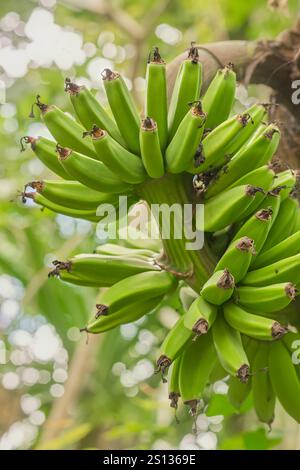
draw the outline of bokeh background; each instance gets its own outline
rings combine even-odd
[[[201,43],[232,39],[258,39],[271,38],[292,25],[300,9],[299,0],[252,0],[244,3],[239,0],[142,0],[6,0],[0,3],[0,176],[0,411],[0,449],[28,449],[32,448],[61,449],[239,449],[300,448],[300,428],[280,410],[271,432],[258,423],[251,409],[251,396],[243,408],[241,416],[236,416],[226,397],[227,382],[219,382],[214,385],[211,404],[206,414],[200,414],[197,420],[197,433],[192,432],[193,422],[186,412],[180,411],[178,425],[166,399],[166,385],[153,373],[157,349],[166,329],[172,326],[178,315],[179,305],[164,306],[154,315],[100,337],[86,338],[80,336],[78,328],[84,325],[93,305],[96,292],[90,288],[74,288],[55,279],[46,279],[53,258],[66,258],[77,252],[92,251],[97,243],[93,228],[89,223],[41,211],[32,204],[23,205],[19,194],[26,182],[51,176],[29,150],[21,154],[19,140],[24,135],[49,135],[39,118],[30,119],[28,115],[36,94],[40,94],[45,103],[54,103],[71,113],[70,101],[63,90],[65,77],[75,78],[80,83],[96,89],[99,98],[105,102],[100,76],[102,69],[108,67],[122,72],[139,103],[143,100],[145,63],[149,49],[156,44],[166,60],[171,61],[193,41]]]

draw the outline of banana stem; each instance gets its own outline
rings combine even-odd
[[[208,279],[214,268],[216,261],[206,242],[201,249],[189,250],[186,249],[186,244],[192,241],[186,238],[185,230],[182,230],[181,237],[176,238],[176,229],[174,222],[174,213],[172,213],[172,205],[176,204],[180,206],[181,214],[183,214],[185,204],[193,204],[193,198],[189,195],[182,175],[167,174],[159,179],[150,179],[139,186],[138,190],[140,197],[146,201],[148,205],[157,204],[159,205],[166,204],[170,211],[170,237],[164,238],[163,233],[163,224],[166,223],[159,212],[153,214],[158,224],[163,243],[164,251],[158,261],[161,266],[183,279],[195,290],[199,291],[203,285]],[[184,223],[182,218],[182,227],[184,227]]]

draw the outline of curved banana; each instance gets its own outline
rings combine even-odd
[[[128,183],[135,184],[141,183],[145,180],[146,176],[145,170],[142,162],[140,158],[123,147],[104,131],[95,126],[94,126],[92,130],[83,134],[91,136],[98,158],[118,177],[122,180]]]
[[[299,253],[300,241],[300,230],[286,238],[279,243],[260,254],[256,259],[252,266],[254,270],[260,268],[267,266],[276,262],[284,259],[284,258],[293,256]]]
[[[255,312],[263,312],[268,313],[277,312],[285,308],[293,300],[294,300],[297,294],[297,288],[290,282],[282,283],[270,285],[262,287],[256,287],[240,286],[236,288],[236,299],[239,304],[247,309],[252,310]]]
[[[66,180],[73,180],[72,176],[66,171],[57,157],[56,148],[57,147],[56,142],[47,139],[43,137],[36,138],[28,136],[25,136],[20,139],[21,145],[21,151],[25,151],[24,143],[29,143],[31,146],[31,148],[40,161],[48,168],[57,175]]]
[[[199,100],[202,81],[202,66],[199,60],[199,56],[197,48],[192,44],[189,50],[187,59],[182,62],[179,69],[174,86],[169,107],[168,116],[169,142],[172,140],[182,120],[188,111],[189,109],[189,103]]]
[[[227,268],[233,276],[236,283],[243,279],[247,272],[249,268],[253,255],[255,252],[254,244],[254,240],[247,237],[241,237],[229,246],[215,267],[215,271],[223,270]]]
[[[170,368],[169,375],[170,378],[168,382],[168,388],[170,403],[170,407],[175,408],[175,411],[178,407],[178,401],[180,397],[179,378],[179,373],[181,362],[181,360],[182,356],[180,356],[172,363]]]
[[[202,99],[203,108],[207,116],[205,127],[211,129],[215,128],[228,118],[234,102],[236,86],[236,75],[233,69],[233,64],[229,63],[223,69],[219,69],[209,85]]]
[[[198,401],[202,396],[205,387],[209,379],[209,377],[216,362],[217,358],[211,334],[209,331],[208,333],[190,344],[185,350],[182,355],[180,363],[179,378],[179,385],[180,393],[183,403],[189,406],[192,416],[196,415]]]
[[[235,280],[227,268],[222,271],[218,271],[214,272],[208,281],[204,285],[201,290],[200,294],[206,301],[211,303],[215,305],[220,305],[229,300],[233,293],[235,285]]]
[[[240,334],[237,330],[233,329],[225,320],[221,312],[217,317],[212,327],[213,340],[219,360],[224,369],[231,375],[238,378],[242,382],[247,382],[249,378],[250,368],[249,361],[243,346]]]
[[[186,314],[184,316],[184,326],[190,330],[198,336],[206,334],[209,329],[212,325],[215,320],[217,313],[217,308],[216,306],[205,301],[203,297],[200,296],[194,300]]]
[[[285,347],[282,341],[278,341],[270,344],[269,363],[269,367],[271,382],[275,392],[281,404],[288,414],[294,418],[300,424],[300,402],[299,398],[300,394],[300,382],[293,364],[291,356],[287,349]]]
[[[64,147],[68,147],[78,152],[93,158],[97,158],[95,150],[91,142],[87,141],[82,138],[84,128],[64,112],[54,105],[48,105],[41,103],[39,94],[37,95],[35,105],[40,109],[42,118],[52,135],[59,144]]]
[[[279,260],[274,263],[258,269],[251,271],[247,274],[243,280],[243,283],[249,286],[264,286],[279,283],[292,281],[297,285],[300,281],[300,253],[296,254],[296,255]]]
[[[270,347],[266,344],[260,342],[258,350],[253,362],[253,374],[252,379],[253,401],[256,414],[259,420],[269,425],[270,426],[274,420],[274,416],[276,397],[271,381],[268,369]]]
[[[102,73],[102,77],[108,101],[119,130],[127,146],[129,151],[135,154],[140,154],[139,137],[139,133],[140,119],[133,99],[124,80],[120,74],[109,69],[105,69]]]
[[[166,162],[168,170],[172,173],[182,173],[192,161],[202,137],[206,118],[206,114],[202,110],[202,106],[200,101],[196,101],[191,104],[191,109],[186,114],[179,125],[175,134],[168,146],[166,150]]]
[[[257,340],[264,341],[269,341],[281,338],[281,337],[287,333],[288,329],[278,322],[268,318],[250,313],[233,303],[227,303],[224,307],[224,318],[231,327],[248,336]]]
[[[107,131],[111,137],[122,145],[126,145],[120,133],[116,124],[96,98],[93,93],[84,86],[80,86],[72,82],[69,78],[65,78],[65,91],[70,95],[70,99],[77,117],[86,130],[91,129],[95,125]]]
[[[149,117],[148,117],[143,120],[142,121],[140,129],[140,144],[142,160],[145,168],[148,174],[152,178],[161,178],[164,174],[164,159],[162,153],[159,139],[159,135],[157,123]]]
[[[164,151],[168,141],[168,118],[167,95],[166,65],[159,53],[159,49],[155,47],[152,56],[150,52],[146,73],[146,84],[145,107],[145,115],[150,117],[157,123],[157,127],[161,151]]]
[[[272,190],[274,190],[278,188],[282,188],[280,192],[280,196],[282,202],[283,201],[288,197],[295,187],[296,183],[296,174],[293,170],[289,169],[279,173],[278,173],[271,189]]]
[[[57,145],[57,151],[59,156],[59,160],[63,167],[72,177],[88,187],[97,191],[101,191],[109,193],[120,193],[131,190],[132,186],[118,178],[115,174],[100,161],[90,158],[67,148],[63,148]]]

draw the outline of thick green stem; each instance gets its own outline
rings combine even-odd
[[[167,224],[158,213],[154,215],[158,224],[160,231],[164,248],[164,252],[159,261],[168,270],[172,271],[182,278],[192,287],[197,291],[199,291],[212,272],[215,265],[215,259],[206,242],[201,249],[191,250],[186,249],[186,244],[192,242],[187,237],[183,229],[180,238],[175,238],[176,228],[174,222],[175,215],[170,209],[173,204],[179,205],[183,214],[185,204],[193,204],[192,198],[188,193],[183,176],[166,174],[162,179],[154,179],[148,180],[139,187],[139,195],[150,205],[155,204],[160,205],[165,204],[169,207],[170,213],[170,237],[164,238],[163,233],[163,223]],[[184,223],[182,218],[182,225],[184,228]]]

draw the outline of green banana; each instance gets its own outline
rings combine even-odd
[[[25,185],[31,187],[50,201],[57,204],[76,209],[96,209],[101,203],[110,203],[114,205],[118,204],[118,196],[100,192],[90,189],[78,182],[74,181],[48,180],[41,181],[33,181]]]
[[[248,396],[251,391],[252,385],[252,377],[251,375],[246,383],[242,382],[235,376],[230,376],[228,383],[228,398],[230,402],[238,411],[246,400]],[[247,337],[243,339],[243,343],[249,363],[252,364],[256,354],[258,345],[256,341],[255,341]]]
[[[300,281],[300,253],[296,254],[296,255],[279,260],[274,263],[258,269],[251,271],[247,274],[243,280],[243,283],[249,286],[264,286],[272,284],[292,281],[297,285]]]
[[[201,290],[200,294],[206,301],[211,303],[215,305],[220,305],[227,301],[232,295],[234,290],[235,284],[234,278],[226,267],[222,272],[222,270],[214,272],[208,281],[204,285]]]
[[[168,117],[169,141],[172,140],[181,122],[189,109],[188,103],[199,100],[202,82],[202,65],[199,61],[199,56],[197,48],[192,44],[189,50],[187,59],[182,62],[179,69],[174,86],[169,106]]]
[[[151,118],[147,117],[147,118],[143,120],[140,129],[140,144],[142,160],[145,168],[148,174],[152,178],[161,178],[164,174],[164,161],[162,153],[159,139],[159,135],[157,123]]]
[[[200,296],[194,300],[187,312],[184,316],[184,326],[190,330],[198,336],[206,334],[209,329],[212,325],[215,320],[217,313],[217,308],[216,306],[205,301],[203,297]]]
[[[123,147],[110,136],[107,132],[102,130],[95,126],[94,126],[92,130],[84,133],[85,136],[90,135],[99,159],[118,177],[122,180],[129,183],[134,184],[142,183],[145,180],[146,176],[145,170],[142,162],[140,158]]]
[[[222,123],[206,136],[201,143],[201,151],[196,153],[196,158],[186,170],[193,174],[205,172],[214,168],[218,168],[222,166],[230,160],[231,156],[237,152],[242,147],[259,125],[265,114],[265,108],[261,105],[254,105],[242,114],[235,115]]]
[[[276,398],[268,370],[269,358],[269,353],[270,349],[268,345],[260,342],[258,350],[253,362],[253,375],[252,379],[253,401],[256,414],[259,420],[269,425],[270,426],[274,419],[274,414]]]
[[[125,278],[112,285],[108,290],[100,294],[99,303],[106,306],[108,308],[109,314],[113,313],[125,304],[130,302],[134,302],[140,300],[148,300],[148,299],[164,295],[175,287],[177,283],[176,278],[171,274],[165,271],[156,271],[152,269],[145,272],[140,272]]]
[[[204,389],[209,379],[211,373],[216,362],[217,358],[211,334],[209,331],[207,334],[193,342],[186,348],[182,355],[180,363],[179,378],[179,385],[180,393],[183,403],[189,406],[192,416],[196,415],[198,401],[202,397]]]
[[[298,209],[298,204],[297,200],[292,198],[288,197],[281,203],[278,214],[274,223],[269,233],[265,243],[262,249],[262,253],[264,253],[268,250],[282,241],[291,235],[293,230],[296,213]]]
[[[269,341],[281,338],[285,334],[287,333],[287,328],[276,321],[262,316],[249,313],[239,306],[233,303],[227,303],[224,307],[224,318],[231,327],[252,338],[262,341]]]
[[[57,175],[61,177],[66,180],[72,180],[72,176],[66,171],[57,157],[56,148],[56,143],[45,138],[41,137],[36,138],[28,136],[25,136],[20,139],[21,147],[21,151],[25,151],[24,143],[29,143],[31,146],[31,148],[35,154],[44,165]]]
[[[72,277],[86,281],[96,283],[96,285],[105,287],[110,286],[128,277],[130,277],[139,273],[152,272],[160,272],[160,268],[151,260],[147,261],[145,259],[141,258],[126,256],[101,255],[97,254],[80,254],[65,262],[59,261],[52,262],[55,267],[49,274],[49,276],[57,276],[63,279],[64,274],[67,273]]]
[[[179,173],[183,172],[192,160],[203,134],[206,115],[202,110],[202,106],[200,101],[191,102],[191,109],[186,114],[179,125],[173,138],[166,149],[166,161],[168,169],[171,173]]]
[[[236,283],[243,279],[247,272],[251,262],[253,255],[255,252],[254,245],[254,241],[247,237],[241,237],[229,246],[215,267],[215,271],[219,271],[223,269],[227,268],[233,276]]]
[[[198,223],[197,229],[208,232],[212,232],[220,230],[237,221],[240,220],[247,208],[254,200],[257,194],[263,192],[261,188],[249,185],[242,185],[223,192],[208,200],[204,205],[204,220],[201,219],[200,224]]]
[[[296,232],[283,240],[279,243],[260,254],[257,258],[253,264],[253,269],[256,269],[264,267],[286,258],[291,257],[299,253],[300,241],[300,229]]]
[[[149,58],[147,66],[146,77],[145,113],[146,116],[150,116],[157,123],[157,127],[161,151],[164,152],[168,139],[168,126],[167,93],[166,68],[165,63],[161,57],[158,48],[155,46],[152,56],[149,53]]]
[[[238,303],[242,306],[251,311],[268,313],[277,312],[288,306],[291,301],[294,300],[297,294],[297,290],[291,282],[280,283],[262,287],[254,287],[242,286],[236,288],[236,298]]]
[[[87,141],[82,138],[84,128],[74,120],[57,107],[54,105],[47,105],[40,102],[40,97],[38,94],[34,104],[40,109],[43,120],[54,138],[61,146],[70,148],[78,152],[93,158],[97,158],[95,150],[91,142]]]
[[[242,343],[241,337],[239,332],[228,325],[221,312],[217,317],[212,327],[213,340],[219,360],[224,369],[231,375],[238,378],[242,382],[247,382],[249,378],[250,368],[248,359]]]
[[[209,377],[209,382],[210,384],[214,384],[216,382],[224,379],[228,376],[228,372],[224,369],[219,360],[218,359]]]
[[[218,70],[215,76],[209,85],[202,99],[203,107],[204,110],[207,114],[207,119],[205,125],[206,128],[213,129],[219,125],[228,118],[234,102],[236,86],[236,75],[233,69],[233,64],[230,63],[222,69]]]
[[[259,182],[259,186],[266,192],[268,192],[272,186],[275,176],[275,171],[273,170],[271,165],[265,165],[250,172],[243,176],[229,187],[228,189],[238,186],[248,184],[253,185],[257,185]]]
[[[182,316],[175,324],[168,333],[163,342],[160,348],[160,352],[159,357],[157,361],[158,370],[161,371],[163,376],[172,362],[180,356],[186,347],[188,343],[192,341],[193,333],[188,329],[184,325],[184,317]]]
[[[111,135],[113,139],[120,143],[121,145],[125,145],[124,141],[120,133],[116,124],[99,102],[91,91],[84,86],[80,86],[72,82],[69,78],[65,78],[65,90],[69,95],[77,117],[86,130],[90,130],[94,124],[107,131]]]
[[[139,137],[139,131],[140,119],[133,99],[124,80],[120,74],[109,69],[105,69],[102,73],[102,77],[108,101],[119,130],[130,152],[136,154],[140,154]]]
[[[233,242],[235,242],[241,238],[245,236],[249,237],[250,239],[254,240],[254,244],[255,252],[251,262],[255,261],[255,256],[260,252],[263,246],[274,221],[276,218],[280,205],[280,198],[276,195],[268,194],[262,204],[261,208],[244,223],[237,232],[234,237]]]
[[[300,394],[300,382],[289,352],[285,347],[282,341],[276,341],[270,345],[269,362],[270,379],[275,392],[281,404],[288,414],[294,418],[300,424],[300,402],[299,398]]]
[[[277,174],[272,187],[271,190],[274,190],[278,188],[282,188],[280,192],[280,196],[282,202],[283,201],[288,197],[295,187],[296,183],[296,174],[293,170],[289,169]]]
[[[169,380],[168,387],[170,403],[170,407],[175,408],[175,411],[178,407],[178,401],[180,397],[179,378],[179,373],[181,361],[182,356],[180,356],[172,363],[170,369],[169,374],[170,378]]]
[[[234,185],[238,185],[237,181],[242,178],[244,178],[246,182],[240,184],[249,184],[261,185],[259,179],[258,179],[252,183],[248,183],[247,179],[249,178],[252,172],[258,168],[267,164],[276,150],[280,139],[279,129],[275,125],[270,124],[264,133],[260,135],[253,141],[251,145],[241,147],[239,151],[235,154],[228,164],[223,167],[215,177],[205,193],[205,197],[209,198],[217,194],[221,191]]]
[[[51,211],[64,215],[71,217],[76,218],[87,220],[93,222],[98,222],[102,218],[96,215],[96,208],[87,210],[83,209],[67,207],[53,202],[44,197],[43,195],[37,192],[24,192],[22,195],[23,202],[26,202],[27,199],[31,199],[37,204]]]
[[[57,150],[59,157],[59,161],[65,170],[75,179],[84,185],[92,189],[109,193],[120,193],[131,190],[132,186],[128,183],[121,180],[108,168],[101,162],[78,153],[67,148],[63,148],[57,145]]]
[[[115,328],[120,325],[129,323],[137,320],[146,314],[157,308],[164,296],[159,296],[157,297],[153,297],[146,299],[140,299],[136,301],[133,300],[129,303],[122,305],[111,314],[107,315],[105,311],[101,310],[101,305],[96,304],[97,311],[95,319],[91,319],[87,326],[80,331],[96,334],[102,333]]]

